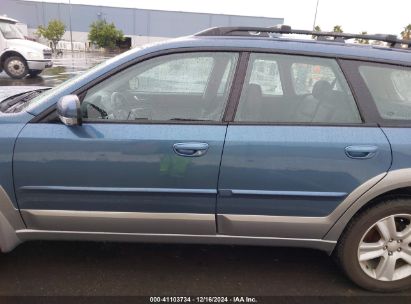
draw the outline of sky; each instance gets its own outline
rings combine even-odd
[[[126,7],[166,10],[244,15],[271,17],[282,17],[286,19],[284,23],[298,29],[312,29],[317,0],[253,0],[249,1],[239,0],[123,0],[71,0],[72,3]],[[405,26],[411,23],[411,0],[319,0],[319,4],[316,24],[321,26],[322,30],[332,30],[334,25],[341,25],[345,32],[358,33],[364,31],[371,33],[386,33],[399,35]],[[66,3],[70,0],[45,0],[45,2],[55,2]]]

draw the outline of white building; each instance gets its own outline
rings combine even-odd
[[[56,3],[21,0],[1,0],[0,15],[6,15],[27,25],[29,34],[33,35],[39,25],[46,25],[51,19],[58,19],[65,23],[67,31],[62,40],[70,41],[69,29],[71,16],[72,33],[76,48],[81,49],[88,46],[88,33],[90,24],[99,19],[114,23],[116,27],[122,30],[130,46],[137,46],[143,44],[181,36],[189,35],[208,28],[218,26],[273,26],[284,22],[284,18],[273,18],[216,14],[181,12],[127,8],[74,4],[70,6],[66,3]],[[62,41],[60,47],[66,48],[67,44]]]

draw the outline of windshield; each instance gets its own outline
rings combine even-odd
[[[0,30],[3,35],[4,38],[7,39],[25,39],[24,37],[16,25],[17,24],[1,21],[0,22]]]

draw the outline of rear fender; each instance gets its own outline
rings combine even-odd
[[[376,198],[389,192],[395,190],[408,187],[411,187],[411,169],[402,169],[390,171],[384,178],[363,194],[350,205],[324,237],[323,239],[328,240],[338,240],[347,225],[356,214],[365,206],[371,202]]]

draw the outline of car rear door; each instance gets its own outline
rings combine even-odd
[[[14,168],[15,189],[19,206],[28,228],[42,230],[133,233],[185,234],[215,234],[215,210],[218,174],[227,125],[222,120],[238,57],[237,53],[196,52],[191,54],[186,52],[152,58],[132,66],[87,89],[82,100],[83,122],[81,126],[67,126],[59,122],[49,122],[29,123],[21,132],[15,145]]]
[[[321,238],[333,224],[331,215],[350,193],[362,185],[368,185],[360,191],[365,191],[379,180],[389,168],[391,163],[391,153],[389,144],[384,134],[378,126],[364,122],[344,75],[335,59],[275,54],[251,53],[245,75],[245,81],[235,116],[227,131],[219,179],[217,207],[219,233],[230,235],[290,238]]]

